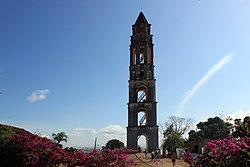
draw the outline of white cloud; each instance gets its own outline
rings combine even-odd
[[[94,139],[96,136],[97,131],[93,128],[84,128],[78,127],[67,133],[68,137],[68,142],[62,144],[66,147],[74,147],[78,148],[85,147],[92,147],[94,144]]]
[[[69,130],[67,133],[69,138],[67,143],[63,143],[64,147],[78,147],[76,148],[85,147],[93,147],[94,145],[95,138],[97,137],[97,146],[102,147],[100,146],[105,146],[105,145],[109,140],[113,139],[117,139],[121,141],[126,145],[126,139],[125,141],[126,133],[126,129],[122,127],[119,125],[109,125],[105,127],[98,130],[97,130],[93,128],[86,128],[78,127],[69,132]]]
[[[200,88],[213,76],[224,66],[230,62],[234,56],[234,54],[226,54],[220,61],[210,68],[206,74],[198,81],[192,89],[187,91],[185,94],[185,98],[182,100],[177,109],[177,114],[178,114],[182,111],[184,107],[187,103]]]
[[[99,139],[98,143],[103,146],[110,140],[113,139],[117,139],[121,141],[126,145],[126,129],[122,127],[119,125],[110,125],[101,129],[100,130],[98,134]]]
[[[34,91],[31,95],[26,98],[28,101],[32,103],[38,101],[45,100],[49,94],[49,90],[48,89],[44,89],[42,90],[38,90]]]
[[[239,119],[243,120],[246,116],[250,116],[250,110],[244,111],[240,110],[236,112],[231,114],[227,114],[226,116],[228,117],[228,116],[233,119],[233,120],[237,118],[238,119]]]
[[[119,125],[110,125],[106,127],[101,129],[100,132],[104,134],[114,134],[121,135],[125,135],[126,131],[126,130]]]

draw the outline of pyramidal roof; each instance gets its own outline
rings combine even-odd
[[[144,23],[148,24],[148,23],[143,13],[144,12],[140,12],[140,13],[135,23],[135,24],[140,23]]]

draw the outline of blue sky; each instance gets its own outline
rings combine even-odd
[[[123,1],[119,0],[99,1],[94,0],[74,1],[57,0],[53,1],[11,0],[0,2],[0,93],[0,123],[17,126],[42,135],[51,135],[52,133],[64,131],[69,135],[69,142],[64,146],[92,146],[94,142],[94,137],[98,137],[98,145],[103,145],[110,139],[114,137],[126,142],[127,113],[129,68],[129,51],[131,28],[139,14],[142,10],[151,25],[154,43],[155,71],[157,87],[158,117],[158,123],[164,123],[168,117],[174,115],[193,119],[197,122],[204,121],[209,117],[221,114],[225,115],[240,116],[250,115],[250,24],[250,0],[191,0],[187,1],[175,0],[158,0],[154,1],[146,0]]]

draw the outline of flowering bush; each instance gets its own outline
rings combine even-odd
[[[98,151],[87,153],[80,151],[71,152],[63,150],[50,140],[39,136],[30,134],[26,135],[15,134],[7,137],[0,137],[0,159],[1,165],[6,166],[22,166],[33,167],[37,166],[50,167],[58,166],[62,164],[69,167],[78,166],[89,166],[104,167],[108,166],[113,167],[119,166],[120,167],[127,167],[133,165],[133,161],[129,160],[127,156],[129,153],[133,152],[132,150],[120,149],[106,149]]]
[[[242,119],[235,119],[235,128],[232,134],[233,137],[243,137],[247,136],[250,137],[250,117],[248,116],[246,116],[243,121],[242,123],[241,120]]]
[[[245,167],[250,166],[250,139],[249,137],[246,137],[242,138],[231,138],[220,140],[213,140],[207,143],[205,147],[206,152],[203,154],[198,156],[194,159],[195,158],[192,158],[190,153],[184,153],[183,156],[184,160],[192,166],[200,167],[205,166],[207,167],[212,166],[231,166],[238,167],[236,166]]]
[[[28,134],[26,135],[19,134],[15,134],[8,137],[1,139],[5,142],[1,142],[0,148],[4,148],[4,152],[1,152],[1,163],[3,158],[7,167],[11,163],[15,164],[15,166],[55,166],[59,163],[64,161],[63,157],[64,159],[65,152],[54,144],[52,141],[46,138],[43,138],[37,135]]]

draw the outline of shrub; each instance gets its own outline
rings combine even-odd
[[[245,167],[250,166],[250,139],[249,137],[245,137],[243,138],[231,138],[220,140],[213,140],[207,143],[205,147],[206,152],[203,154],[198,156],[194,159],[195,158],[192,158],[190,153],[184,153],[183,157],[185,161],[186,162],[190,164],[192,166],[199,167],[206,166],[217,166],[222,167],[226,166],[233,167]]]
[[[111,139],[113,140],[109,140],[106,144],[106,148],[114,149],[117,148],[115,149],[120,148],[124,148],[124,143],[119,140],[115,139]]]
[[[83,152],[78,150],[74,150],[73,152],[63,150],[50,140],[46,138],[43,138],[37,135],[28,134],[24,135],[18,134],[7,136],[0,136],[0,161],[2,166],[19,166],[32,167],[36,166],[51,167],[58,166],[62,164],[69,167],[78,166],[93,166],[104,167],[108,166],[113,167],[119,166],[120,167],[127,167],[133,165],[133,161],[129,160],[127,156],[128,154],[133,152],[133,150],[119,149],[105,149],[88,153]]]
[[[16,133],[9,127],[5,126],[0,126],[0,136],[4,135],[8,135]]]

